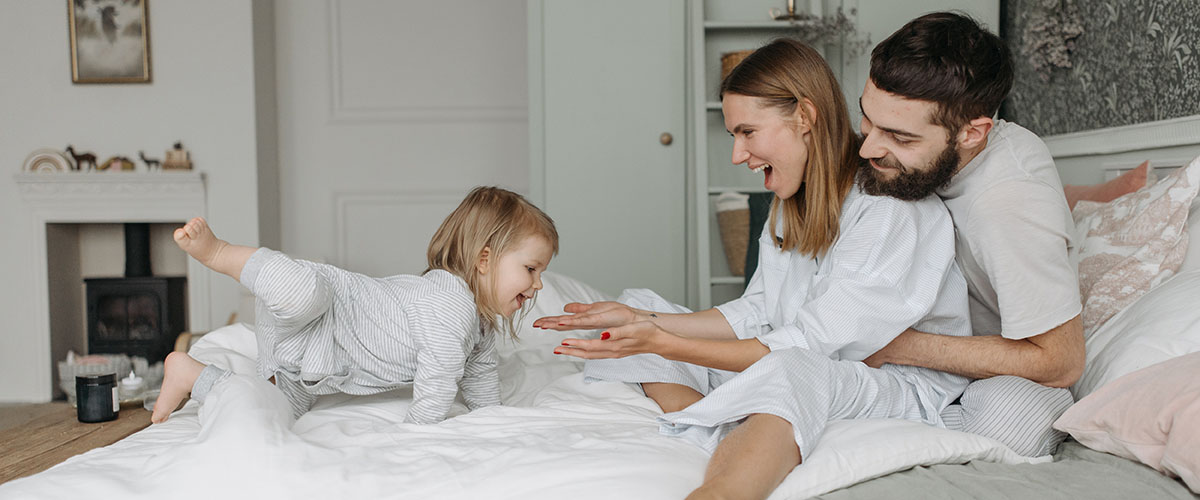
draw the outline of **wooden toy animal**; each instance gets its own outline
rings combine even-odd
[[[151,158],[146,157],[143,151],[139,151],[139,156],[140,158],[146,166],[148,170],[153,170],[161,168],[161,161],[157,159]]]
[[[72,146],[68,145],[65,150],[74,160],[74,170],[82,170],[84,165],[91,165],[87,170],[93,170],[97,168],[96,158],[94,154],[85,152],[77,155]]]

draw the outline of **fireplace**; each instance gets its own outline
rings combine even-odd
[[[15,175],[29,223],[23,237],[28,243],[28,274],[18,278],[30,301],[29,320],[33,328],[21,328],[11,333],[8,342],[28,352],[22,359],[21,372],[48,402],[57,388],[55,362],[65,359],[68,349],[77,352],[99,352],[91,347],[84,276],[122,276],[119,268],[110,274],[80,274],[79,227],[93,224],[130,223],[175,224],[206,213],[204,178],[198,171],[149,173],[23,173]],[[95,349],[135,349],[151,356],[156,352],[164,355],[165,338],[155,342],[145,338],[148,326],[157,326],[172,343],[177,333],[185,328],[201,331],[209,330],[210,304],[209,276],[202,264],[186,260],[186,281],[176,276],[149,277],[160,281],[155,292],[133,292],[123,291],[111,295],[116,298],[96,307],[97,315],[102,311],[112,320]],[[157,307],[160,316],[152,321],[140,319],[140,312]],[[116,318],[132,313],[133,320],[125,318],[123,338]],[[162,304],[180,304],[183,309],[162,311]],[[116,279],[146,279],[137,276]]]
[[[89,353],[110,353],[144,357],[151,363],[162,360],[172,350],[175,338],[186,329],[185,277],[152,277],[150,254],[150,232],[148,223],[124,223],[125,247],[125,278],[84,278],[86,293],[87,344]]]

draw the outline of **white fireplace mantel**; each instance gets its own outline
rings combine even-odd
[[[66,223],[179,222],[207,214],[205,182],[203,173],[192,171],[143,173],[123,172],[104,173],[86,172],[21,173],[14,176],[29,222],[30,260],[27,288],[33,301],[38,351],[36,358],[37,367],[32,374],[39,387],[51,387],[52,372],[47,243],[47,223]],[[202,264],[188,258],[188,312],[190,329],[207,331],[210,305],[209,276]]]

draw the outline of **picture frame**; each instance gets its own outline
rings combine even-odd
[[[67,0],[71,67],[73,83],[147,83],[151,82],[149,31],[148,0]]]

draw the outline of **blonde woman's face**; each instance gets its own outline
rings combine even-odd
[[[728,93],[723,96],[722,105],[726,129],[735,138],[731,160],[734,165],[741,165],[764,176],[764,188],[774,193],[781,199],[788,199],[799,191],[807,164],[811,127],[798,112],[802,108],[797,105],[797,113],[790,117],[786,116],[775,107],[768,105],[763,98]]]
[[[491,274],[493,292],[505,316],[510,317],[521,308],[526,300],[533,298],[535,292],[542,288],[541,275],[548,265],[553,254],[553,248],[547,239],[539,235],[527,237],[498,258],[480,266],[479,272],[484,275]]]

